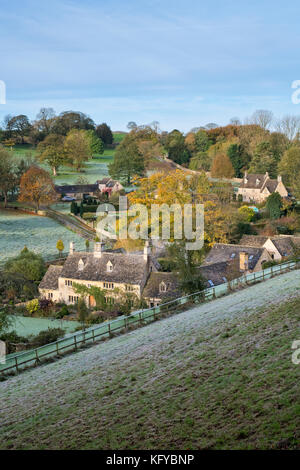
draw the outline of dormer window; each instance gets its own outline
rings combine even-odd
[[[159,286],[159,291],[162,292],[166,292],[167,290],[167,285],[163,282],[161,282]]]
[[[260,182],[260,181],[257,177],[256,182],[257,187],[258,186]]]
[[[110,260],[109,262],[108,260],[107,266],[106,264],[107,272],[112,272],[113,270],[113,265]]]
[[[81,271],[84,269],[84,263],[82,259],[80,259],[78,263],[78,270]]]

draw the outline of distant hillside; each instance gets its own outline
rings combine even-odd
[[[299,446],[300,432],[300,367],[291,362],[293,340],[300,339],[299,324],[300,298],[299,293],[300,271],[293,271],[161,321],[64,358],[57,362],[31,370],[0,384],[2,408],[0,412],[0,449],[58,448],[69,449],[234,449],[294,449]]]

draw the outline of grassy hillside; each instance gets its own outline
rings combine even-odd
[[[300,429],[300,396],[299,389],[300,367],[291,362],[291,343],[300,338],[299,323],[300,318],[299,271],[294,271],[140,329],[64,358],[57,362],[34,369],[0,384],[1,403],[0,420],[2,424],[0,435],[0,448],[19,449],[39,448],[90,449],[141,449],[145,448],[166,449],[293,449],[299,447]]]

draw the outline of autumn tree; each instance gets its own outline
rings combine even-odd
[[[85,162],[90,159],[92,155],[89,138],[87,136],[85,130],[80,130],[72,129],[68,134],[65,139],[64,144],[64,153],[66,164],[67,164],[79,171],[83,168]]]
[[[300,197],[300,184],[299,180],[300,168],[300,146],[295,146],[290,147],[284,154],[283,157],[278,166],[278,172],[283,178],[286,185],[290,186],[295,196],[298,198]]]
[[[61,239],[57,241],[56,248],[59,252],[59,256],[61,257],[61,255],[64,249],[64,244],[62,240]]]
[[[227,154],[220,153],[215,156],[215,157],[212,164],[211,171],[211,176],[217,178],[233,178],[235,173],[231,162]]]
[[[52,170],[54,176],[56,176],[60,166],[63,164],[66,159],[64,147],[64,137],[60,135],[56,134],[49,134],[43,141],[38,144],[37,151],[37,157],[41,162],[45,162],[49,165]]]
[[[40,205],[44,204],[48,205],[54,202],[57,198],[57,196],[53,182],[48,172],[36,166],[32,166],[21,178],[20,185],[20,190],[19,201],[33,203],[36,209],[39,210]]]

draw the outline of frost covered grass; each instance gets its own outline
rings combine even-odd
[[[85,250],[85,240],[78,235],[72,232],[52,219],[45,217],[34,216],[27,214],[17,213],[17,211],[4,211],[0,209],[0,264],[4,262],[10,257],[18,255],[25,245],[31,250],[46,257],[50,255],[57,255],[56,244],[59,239],[62,239],[66,250],[68,251],[70,241],[74,241],[79,250]]]
[[[152,324],[64,358],[57,362],[31,370],[0,384],[1,403],[0,420],[1,424],[0,448],[9,449],[254,449],[294,449],[299,447],[300,415],[299,382],[300,368],[291,362],[291,343],[299,338],[300,302],[299,288],[300,272],[294,271],[283,275]]]
[[[27,337],[31,335],[36,335],[40,332],[48,329],[49,328],[62,328],[68,333],[75,332],[76,327],[80,326],[80,323],[75,321],[59,320],[47,318],[35,318],[20,316],[13,316],[13,322],[10,328],[10,331],[15,331],[18,335],[23,337]]]

